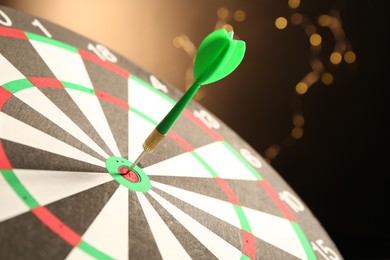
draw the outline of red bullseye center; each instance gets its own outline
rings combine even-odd
[[[119,173],[122,175],[126,175],[129,171],[130,170],[126,167],[120,167],[119,169]]]
[[[119,169],[119,173],[127,180],[134,183],[139,182],[139,178],[138,174],[132,171],[128,171],[130,170],[126,167],[120,167]]]

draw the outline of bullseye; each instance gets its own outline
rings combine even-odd
[[[140,179],[137,173],[133,171],[130,171],[129,168],[125,167],[120,167],[119,169],[119,173],[127,180],[131,182],[135,183],[139,182]]]
[[[123,175],[124,178],[129,181],[135,183],[139,182],[139,178],[138,174],[132,171],[129,171],[127,174]]]
[[[119,173],[122,175],[124,175],[128,174],[129,170],[127,167],[120,167],[119,169]]]
[[[132,164],[130,161],[121,157],[111,157],[106,160],[106,167],[109,174],[120,184],[126,187],[131,190],[136,191],[145,192],[149,190],[151,186],[149,177],[147,176],[141,168],[136,165],[132,170],[129,169]]]

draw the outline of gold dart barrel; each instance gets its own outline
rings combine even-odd
[[[156,127],[150,134],[144,142],[143,145],[143,149],[148,153],[150,153],[154,151],[157,146],[162,140],[165,136],[158,131]]]
[[[153,152],[158,145],[163,139],[165,136],[158,131],[156,127],[150,134],[144,142],[142,146],[143,146],[143,151],[133,163],[129,168],[129,171],[131,171],[134,167],[142,158],[146,153],[150,153]]]

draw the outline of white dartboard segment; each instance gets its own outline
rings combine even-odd
[[[19,70],[17,70],[0,52],[0,85],[2,85],[6,84],[6,83],[25,78]]]
[[[150,229],[152,233],[160,253],[163,259],[191,259],[191,258],[169,228],[150,203],[142,193],[136,193],[138,199],[142,208],[144,214],[148,222]]]
[[[128,114],[128,122],[129,126],[128,135],[128,153],[129,153],[128,157],[130,161],[134,161],[137,157],[143,150],[142,145],[145,140],[155,127],[155,125],[145,119],[131,110],[130,110]]]
[[[85,162],[105,168],[105,162],[102,161],[55,138],[12,117],[0,111],[0,125],[7,125],[7,127],[0,127],[0,138],[35,148],[56,154],[74,159]]]
[[[120,185],[101,211],[94,220],[82,237],[82,239],[115,259],[129,259],[128,244],[129,235],[128,232],[128,209],[129,205],[128,198],[128,189]],[[66,259],[78,259],[81,254],[74,249]]]
[[[23,213],[28,212],[29,208],[21,199],[17,194],[11,187],[4,177],[0,172],[0,194],[1,192],[0,201],[0,222],[16,216]]]
[[[93,86],[87,72],[81,57],[77,52],[73,52],[58,46],[35,40],[30,40],[30,42],[40,56],[42,58],[58,80],[63,81],[69,82],[92,89],[93,89]]]
[[[109,174],[100,172],[85,172],[63,171],[41,170],[15,169],[13,171],[23,185],[28,188],[30,193],[37,201],[41,205],[46,205],[68,197],[113,180]]]
[[[144,168],[144,172],[151,176],[160,176],[183,177],[206,178],[211,178],[213,177],[205,167],[205,166],[200,163],[198,159],[196,159],[192,153],[188,152],[189,153],[184,153]]]
[[[130,107],[133,107],[138,110],[147,115],[153,120],[159,123],[171,109],[173,106],[171,103],[153,91],[130,77],[128,81],[129,93],[128,99]]]
[[[224,179],[247,180],[251,180],[255,181],[257,180],[247,167],[240,161],[235,156],[222,142],[215,142],[196,149],[194,150],[199,156],[203,158],[207,158],[207,163],[214,171],[218,173],[218,176]]]
[[[71,252],[67,255],[65,259],[68,260],[96,260],[96,258],[91,256],[91,255],[87,253],[83,250],[78,247],[74,247]]]

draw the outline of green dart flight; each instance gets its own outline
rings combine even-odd
[[[211,33],[203,40],[198,49],[194,63],[194,82],[181,98],[164,118],[157,126],[148,137],[143,144],[143,151],[133,163],[129,169],[130,170],[137,164],[146,152],[149,153],[153,152],[157,146],[166,135],[172,127],[184,109],[188,104],[201,86],[215,82],[227,76],[237,68],[243,59],[246,48],[245,42],[241,40],[233,40],[233,31],[228,32],[224,29],[220,29]]]

